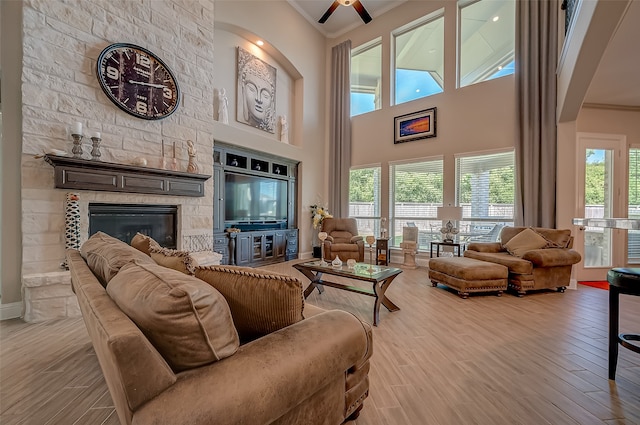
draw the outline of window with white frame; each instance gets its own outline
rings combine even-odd
[[[351,93],[351,116],[353,116],[377,110],[381,108],[381,99],[380,94],[381,88],[382,66],[382,42],[381,37],[377,39],[353,49],[351,55],[351,79],[350,83]]]
[[[503,226],[513,225],[514,217],[515,181],[514,150],[505,152],[463,156],[456,156],[456,203],[463,208],[463,218],[459,225],[459,238],[464,241],[496,241]]]
[[[458,4],[460,10],[459,15],[459,50],[459,87],[463,87],[514,73],[515,47],[515,0],[461,0]]]
[[[380,230],[379,226],[381,214],[380,211],[380,182],[381,168],[379,167],[357,168],[350,169],[349,190],[349,217],[356,218],[358,225],[358,230],[361,235],[378,235]]]
[[[440,233],[441,221],[437,220],[437,207],[442,206],[443,200],[443,159],[439,157],[431,159],[424,159],[413,162],[391,163],[390,168],[390,191],[391,217],[389,225],[389,234],[391,246],[399,246],[402,238],[402,229],[406,226],[419,228],[419,249],[428,249],[429,242],[439,239]]]
[[[395,105],[443,92],[444,84],[444,8],[393,31],[395,58]]]
[[[628,218],[633,219],[640,219],[640,148],[630,148],[628,154]],[[628,230],[627,263],[640,264],[640,230]]]

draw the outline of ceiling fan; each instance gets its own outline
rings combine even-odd
[[[362,4],[359,0],[335,0],[320,19],[318,22],[321,23],[325,23],[326,21],[337,8],[339,5],[348,6],[352,6],[358,13],[365,24],[369,23],[372,19],[371,17]]]

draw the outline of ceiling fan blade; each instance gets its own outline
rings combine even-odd
[[[326,22],[326,21],[337,8],[340,4],[337,0],[335,0],[320,19],[318,22],[322,24]]]
[[[365,24],[369,23],[372,19],[371,17],[364,7],[360,1],[361,0],[355,0],[352,4],[352,5],[364,22]]]

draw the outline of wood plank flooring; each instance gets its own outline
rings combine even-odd
[[[513,295],[473,295],[464,301],[443,286],[431,287],[425,268],[415,270],[406,270],[395,279],[386,295],[402,309],[391,313],[381,306],[379,327],[374,328],[374,351],[370,376],[370,395],[359,418],[348,425],[479,424],[483,425],[640,424],[640,355],[621,347],[616,382],[607,380],[608,291],[583,286],[565,293],[541,292],[518,298]],[[20,320],[0,321],[0,425],[102,424],[115,425],[119,423],[82,319],[67,319],[28,325]],[[371,323],[373,298],[332,288],[327,288],[321,296],[315,290],[306,302],[325,308],[346,310]],[[640,333],[640,297],[622,296],[621,301],[621,332]],[[265,268],[298,276],[307,285],[306,279],[287,262]]]

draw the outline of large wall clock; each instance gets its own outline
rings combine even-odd
[[[101,53],[97,62],[97,77],[104,92],[117,106],[126,112],[143,119],[154,120],[165,118],[177,110],[179,103],[180,92],[176,78],[166,64],[154,54],[148,50],[132,44],[118,43],[107,46]]]

